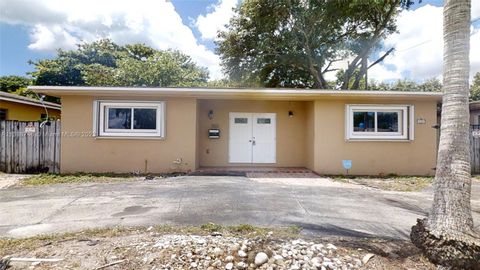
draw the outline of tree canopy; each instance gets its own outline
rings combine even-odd
[[[157,50],[142,44],[136,44],[120,46],[108,39],[104,39],[91,43],[80,44],[76,50],[58,50],[57,56],[53,59],[46,59],[31,63],[35,66],[35,71],[31,73],[35,85],[90,86],[139,86],[162,87],[185,86],[197,86],[206,83],[208,78],[208,72],[206,68],[198,66],[190,57],[176,50]]]
[[[474,77],[473,83],[471,87],[470,94],[470,100],[475,101],[476,101],[480,100],[480,72],[477,72]]]
[[[28,89],[27,87],[32,84],[32,79],[27,77],[20,76],[14,75],[8,76],[0,76],[0,91],[14,94],[35,99],[39,99],[41,97],[34,92]],[[43,100],[47,101],[59,103],[59,99],[55,97],[45,96]]]
[[[0,91],[7,92],[14,92],[21,88],[25,88],[29,85],[31,84],[31,79],[21,76],[12,75],[10,76],[1,76],[0,79]]]
[[[340,87],[344,89],[359,88],[359,83],[369,67],[367,60],[373,51],[378,48],[382,39],[396,30],[395,19],[402,7],[408,7],[412,1],[393,0],[379,1],[313,1],[291,0],[246,0],[236,10],[236,14],[231,20],[226,31],[220,32],[217,44],[224,71],[231,79],[252,85],[272,87],[333,88],[325,79],[325,73],[335,71],[331,67],[334,62],[346,59],[353,59],[344,72]],[[378,63],[394,50],[390,49],[372,64]]]
[[[442,89],[442,84],[439,79],[433,78],[426,80],[422,82],[417,82],[412,80],[404,79],[398,80],[394,82],[390,83],[382,82],[378,82],[373,80],[369,81],[368,90],[394,91],[409,91],[432,92],[440,92]]]

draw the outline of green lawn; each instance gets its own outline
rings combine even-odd
[[[144,177],[137,176],[130,174],[91,174],[80,173],[76,174],[67,174],[63,175],[55,174],[40,174],[29,177],[20,181],[18,185],[25,186],[47,185],[50,184],[75,183],[100,182],[112,182],[129,181],[133,181],[137,180],[144,179]]]

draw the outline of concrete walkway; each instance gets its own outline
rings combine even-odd
[[[417,193],[385,192],[352,185],[336,183],[323,179],[285,179],[262,181],[255,181],[245,177],[188,176],[138,182],[101,183],[58,185],[31,187],[16,187],[0,190],[0,237],[19,237],[100,227],[166,224],[175,225],[199,225],[210,222],[226,225],[245,223],[261,226],[284,226],[295,225],[303,227],[307,233],[314,233],[320,235],[343,236],[408,238],[410,228],[418,218],[424,217],[431,204],[431,190]],[[476,225],[480,224],[480,189],[477,181],[472,193],[472,203]]]

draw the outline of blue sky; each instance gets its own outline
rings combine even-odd
[[[181,50],[190,55],[199,64],[208,67],[212,78],[222,78],[218,57],[214,53],[215,32],[223,26],[232,15],[231,9],[239,0],[104,0],[100,1],[90,0],[1,0],[0,5],[0,75],[23,75],[34,69],[27,61],[53,57],[57,48],[70,49],[79,41],[91,41],[103,37],[108,37],[121,44],[125,43],[142,42],[159,49],[173,48]],[[400,16],[398,22],[400,32],[385,41],[386,48],[394,46],[398,52],[383,64],[373,69],[370,77],[379,80],[391,80],[401,78],[409,78],[417,80],[424,78],[437,77],[441,74],[441,40],[441,12],[442,0],[425,0]],[[480,69],[480,57],[474,56],[472,69]],[[472,10],[472,15],[480,15],[480,7],[476,4]],[[429,42],[416,48],[409,48],[425,41]],[[478,38],[472,36],[472,43]],[[95,4],[96,10],[90,9]],[[480,22],[476,28],[480,28]]]
[[[10,24],[1,20],[2,14],[0,10],[0,75],[24,75],[28,72],[33,70],[32,65],[28,64],[29,60],[35,60],[54,57],[55,51],[42,51],[29,49],[30,39],[31,27],[21,24]],[[191,19],[196,18],[202,14],[206,14],[208,10],[212,9],[212,5],[216,4],[217,0],[172,0],[175,9],[181,17],[184,24],[191,25]],[[196,27],[190,27],[196,38],[203,44],[213,51],[214,45],[213,41],[200,39],[201,34]],[[13,1],[8,4],[15,4]]]

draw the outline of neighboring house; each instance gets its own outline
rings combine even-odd
[[[49,119],[60,119],[61,109],[61,105],[55,103],[47,102],[43,102],[43,103],[39,100],[34,99],[0,91],[0,120],[34,121],[43,120],[47,118],[47,113]]]
[[[470,102],[470,124],[473,125],[480,125],[480,101],[474,101]]]
[[[70,87],[34,86],[29,89],[62,98],[62,129],[61,172],[153,172],[191,171],[205,167],[261,166],[266,167],[306,167],[320,174],[347,174],[343,165],[353,162],[349,174],[362,175],[394,174],[405,175],[433,175],[435,166],[437,131],[433,126],[437,125],[437,106],[441,99],[441,92],[399,92],[267,89],[203,89],[179,88]]]

